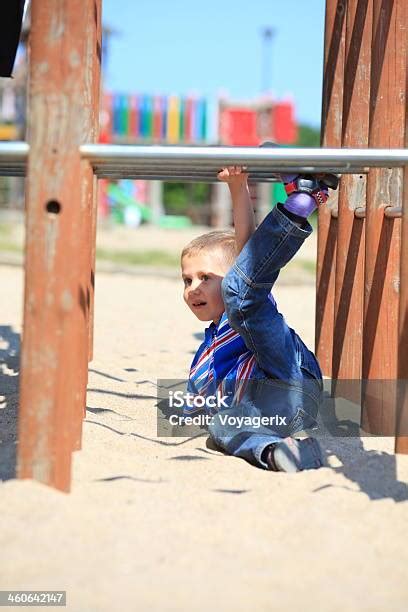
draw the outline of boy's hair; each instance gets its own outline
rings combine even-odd
[[[234,230],[215,230],[197,237],[187,244],[182,251],[181,258],[197,254],[203,251],[209,251],[218,250],[221,254],[222,259],[229,267],[233,264],[237,254],[235,236]]]

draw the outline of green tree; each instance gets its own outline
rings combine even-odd
[[[206,183],[187,183],[165,182],[163,190],[163,202],[167,213],[179,215],[186,214],[191,206],[200,206],[208,202],[210,197],[210,185]]]
[[[310,147],[320,147],[320,129],[308,125],[300,124],[298,127],[298,138],[295,145],[296,146],[309,148]]]

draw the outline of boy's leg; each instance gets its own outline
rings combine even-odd
[[[209,427],[209,432],[216,445],[229,454],[244,459],[254,465],[261,466],[268,470],[268,463],[262,460],[262,453],[265,448],[272,444],[278,443],[283,438],[277,434],[263,428],[256,432],[253,427],[241,425],[237,421],[245,415],[248,417],[248,411],[241,403],[219,413],[213,416],[211,425]],[[254,419],[257,411],[255,407],[251,412]]]
[[[266,375],[265,380],[252,381],[246,399],[246,411],[249,403],[262,417],[278,414],[285,418],[287,427],[258,429],[250,428],[239,431],[220,422],[221,412],[217,417],[210,431],[215,441],[229,453],[246,459],[261,466],[271,468],[264,455],[266,450],[274,446],[292,454],[292,461],[280,464],[296,466],[296,470],[322,466],[321,452],[315,440],[295,442],[295,449],[290,445],[288,451],[285,439],[298,431],[314,426],[320,398],[321,387],[320,383],[321,375],[317,361],[278,311],[270,292],[282,268],[296,253],[313,229],[306,220],[301,228],[279,208],[274,208],[245,246],[223,281],[223,296],[230,324],[243,338],[247,346],[254,354],[258,364]]]
[[[274,208],[257,229],[238,256],[235,263],[223,280],[222,288],[224,301],[230,325],[241,335],[249,349],[253,352],[260,367],[268,376],[286,381],[302,381],[304,377],[301,367],[304,350],[300,345],[300,340],[278,311],[270,292],[279,274],[281,268],[289,262],[313,230],[307,220],[302,228],[295,224],[278,208]]]
[[[263,468],[278,471],[296,471],[321,467],[323,463],[321,451],[316,441],[312,437],[299,441],[289,437],[295,432],[302,429],[312,422],[308,414],[298,407],[303,403],[302,390],[283,388],[279,381],[273,381],[269,379],[261,379],[249,381],[250,388],[240,402],[233,405],[229,409],[221,411],[213,416],[209,431],[213,441],[228,454],[245,459],[249,462]],[[274,388],[274,392],[264,396],[265,387]],[[275,450],[277,454],[276,462],[273,461]],[[270,400],[266,404],[262,401],[266,398]]]

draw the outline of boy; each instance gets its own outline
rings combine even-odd
[[[213,410],[209,432],[215,443],[229,454],[241,457],[254,464],[269,470],[291,472],[321,467],[323,463],[320,447],[314,438],[294,439],[293,433],[315,426],[322,388],[322,375],[316,358],[299,337],[286,323],[270,293],[281,269],[294,255],[312,230],[307,218],[317,205],[326,202],[331,175],[318,177],[290,175],[282,177],[289,197],[284,204],[278,204],[255,231],[254,215],[247,184],[248,175],[239,167],[229,167],[219,173],[218,178],[228,184],[232,198],[235,232],[211,232],[192,241],[182,250],[181,261],[185,302],[200,321],[213,321],[205,331],[205,337],[192,362],[188,388],[192,393],[205,397],[218,394],[224,398],[218,410]]]

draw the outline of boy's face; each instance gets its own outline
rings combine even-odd
[[[222,298],[221,286],[222,280],[228,270],[227,264],[223,264],[222,255],[217,253],[213,255],[205,251],[201,251],[200,253],[184,256],[181,263],[184,292],[183,296],[185,301],[188,306],[200,321],[212,321],[217,324],[225,308]]]

